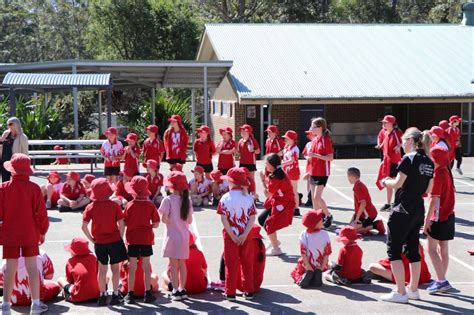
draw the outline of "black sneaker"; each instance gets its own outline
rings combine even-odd
[[[302,193],[298,193],[299,199],[298,207],[299,206],[300,206],[304,203],[302,202],[303,194]]]
[[[254,293],[248,292],[249,293],[244,293],[243,295],[245,300],[252,300],[254,297]]]
[[[126,295],[124,299],[125,303],[130,304],[136,304],[135,297],[133,291],[129,291],[127,295]]]
[[[301,216],[300,211],[300,209],[299,208],[295,208],[294,211],[294,216]]]
[[[214,197],[212,204],[214,206],[218,206],[219,200],[218,200],[215,198]]]
[[[176,292],[172,292],[171,297],[173,301],[181,301],[183,298],[181,292],[182,291],[174,291]]]
[[[333,222],[333,216],[331,215],[327,216],[325,216],[323,220],[323,224],[326,229],[330,227],[331,227],[331,226]]]
[[[389,204],[384,204],[380,209],[381,212],[385,211],[389,211],[391,209],[391,205]]]
[[[113,292],[112,297],[112,298],[110,302],[110,305],[119,305],[123,303],[123,301],[120,296],[121,295],[115,294]]]
[[[107,295],[101,295],[98,300],[97,304],[99,305],[97,306],[106,306],[107,304]]]
[[[341,277],[335,272],[333,272],[332,275],[332,279],[333,283],[334,283],[347,286],[351,285],[351,282],[347,279],[343,277]]]
[[[150,303],[150,304],[154,302],[156,299],[157,298],[153,295],[151,290],[149,290],[145,292],[144,301],[144,303]]]
[[[229,301],[236,301],[236,295],[232,295],[224,294],[224,298]]]
[[[168,289],[171,293],[173,290],[173,286],[171,282],[168,284]]]
[[[180,292],[180,293],[182,297],[182,299],[188,299],[188,297],[187,293],[185,289],[182,289]]]
[[[64,206],[60,206],[59,205],[58,210],[60,213],[67,212],[72,212],[72,208]]]
[[[313,204],[311,199],[308,199],[306,203],[304,205],[305,207],[312,208]]]

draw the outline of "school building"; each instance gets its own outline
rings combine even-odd
[[[378,152],[373,148],[380,125],[379,121],[385,114],[392,114],[397,117],[400,128],[405,129],[411,125],[425,130],[454,114],[462,116],[462,138],[465,155],[472,155],[473,140],[472,131],[474,92],[474,59],[472,41],[474,37],[474,28],[465,23],[458,25],[368,25],[296,24],[210,24],[206,25],[197,57],[198,61],[232,60],[233,66],[217,88],[210,90],[209,119],[215,141],[219,140],[218,128],[231,125],[238,139],[238,127],[246,122],[253,127],[255,136],[263,145],[265,136],[264,131],[269,124],[277,125],[282,133],[289,129],[297,131],[302,140],[300,146],[306,143],[304,131],[309,129],[311,118],[321,116],[327,118],[338,158],[378,156]]]

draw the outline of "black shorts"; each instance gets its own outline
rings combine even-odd
[[[223,175],[226,175],[229,169],[225,169],[219,168],[219,169]]]
[[[396,178],[398,173],[398,164],[391,163],[390,168],[390,178]]]
[[[310,181],[310,185],[318,186],[322,186],[321,185],[325,187],[327,183],[328,179],[328,176],[311,176]]]
[[[148,257],[153,255],[153,250],[152,245],[128,245],[128,256],[131,257],[135,258],[142,257]]]
[[[367,218],[363,220],[358,221],[360,222],[358,223],[363,225],[361,226],[364,227],[364,228],[369,226],[373,225],[373,224],[375,220],[375,218]]]
[[[257,170],[256,165],[257,164],[240,164],[239,167],[243,167],[247,168],[249,172],[253,172]]]
[[[105,167],[104,170],[104,176],[119,176],[120,172],[120,167]]]
[[[213,166],[212,162],[211,164],[200,164],[196,163],[196,166],[200,166],[204,169],[205,173],[209,173],[213,171]]]
[[[453,240],[454,239],[455,231],[455,215],[453,214],[454,215],[450,215],[446,221],[438,222],[431,221],[431,228],[429,232],[429,236],[436,240],[443,241]]]
[[[178,163],[184,165],[186,161],[185,160],[177,159],[169,159],[165,160],[171,165],[172,164]]]
[[[95,244],[94,246],[97,259],[101,264],[105,265],[109,264],[111,265],[119,263],[127,259],[127,251],[125,246],[123,240],[112,243],[104,244]]]
[[[392,211],[388,220],[387,227],[388,225],[387,244],[387,253],[390,261],[401,260],[401,254],[405,245],[406,255],[410,263],[418,262],[421,258],[419,252],[419,235],[420,229],[424,222],[424,209],[423,207],[419,209],[414,209],[413,212],[408,214]]]

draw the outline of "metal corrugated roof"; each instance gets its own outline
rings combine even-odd
[[[474,90],[470,83],[474,74],[474,28],[455,25],[348,25],[316,24],[208,24],[205,31],[219,60],[234,60],[230,75],[240,99],[343,99],[432,98],[474,98]]]
[[[106,87],[110,85],[110,74],[62,74],[40,73],[20,73],[8,72],[4,78],[2,84],[3,86],[12,87],[33,87],[49,89],[68,87]]]

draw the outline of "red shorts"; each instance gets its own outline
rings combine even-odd
[[[27,257],[31,257],[39,255],[39,247],[40,246],[37,245],[33,246],[3,246],[3,259],[16,259],[20,257],[20,256]]]

